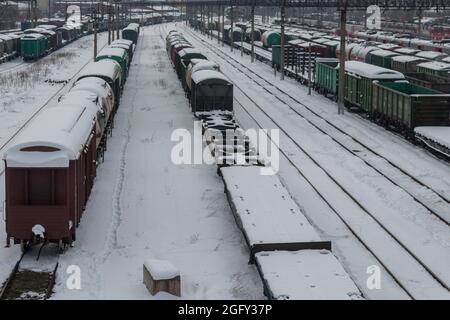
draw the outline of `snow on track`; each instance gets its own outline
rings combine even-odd
[[[325,197],[330,197],[330,186],[337,181],[350,197],[347,201],[349,205],[353,202],[359,206],[349,210],[336,203],[335,207],[346,210],[347,218],[355,220],[356,216],[347,216],[359,212],[363,214],[370,212],[370,217],[363,217],[376,222],[363,236],[372,235],[371,244],[378,246],[376,236],[388,233],[386,240],[393,246],[394,251],[387,253],[388,257],[396,251],[401,252],[405,260],[401,260],[398,255],[395,260],[389,261],[395,271],[396,277],[400,277],[413,296],[420,298],[429,297],[448,297],[448,293],[438,282],[430,286],[434,281],[433,274],[439,278],[442,284],[448,286],[449,280],[448,263],[441,260],[449,261],[448,250],[450,233],[446,225],[430,216],[424,208],[413,201],[410,197],[384,177],[380,176],[377,171],[367,167],[359,158],[356,162],[354,158],[344,153],[341,146],[336,147],[336,143],[323,135],[322,131],[315,128],[303,118],[297,117],[295,112],[282,104],[262,89],[250,86],[251,83],[238,76],[234,69],[228,67],[223,71],[249,95],[269,114],[271,119],[275,119],[275,125],[285,130],[289,137],[307,156],[304,160],[312,161],[308,174],[315,171],[314,164],[327,169],[327,175],[332,181],[324,177],[325,181],[330,181],[327,185],[321,184],[321,191],[328,190]],[[416,272],[411,268],[412,273],[407,275],[403,270],[407,260],[411,260],[411,266],[416,266]],[[232,67],[233,63],[226,61],[221,54],[213,50],[212,57],[221,59],[219,63],[228,62]],[[386,254],[378,248],[371,248],[381,254],[382,261],[387,259]],[[419,285],[411,284],[409,279],[424,281]],[[194,45],[200,44],[205,45],[193,36]],[[430,272],[428,276],[424,275],[425,268]],[[294,154],[301,152],[295,149],[290,152]],[[242,95],[237,92],[236,96],[241,96],[238,100],[242,101]],[[252,113],[262,113],[253,109]],[[382,226],[378,232],[372,232]],[[285,140],[282,135],[282,145]],[[334,190],[338,195],[340,190]],[[373,196],[367,198],[368,193]],[[273,122],[268,125],[273,127]],[[391,235],[396,235],[394,240]]]
[[[173,165],[170,158],[171,150],[175,143],[169,140],[174,129],[183,128],[193,131],[193,119],[182,89],[165,52],[165,45],[158,26],[144,28],[135,56],[117,115],[112,137],[109,141],[105,161],[99,168],[93,191],[78,231],[76,245],[60,258],[60,264],[54,299],[108,298],[115,299],[147,299],[151,298],[142,282],[142,264],[149,258],[169,260],[180,270],[182,279],[182,298],[193,299],[238,298],[247,299],[264,299],[261,281],[254,266],[248,264],[248,251],[241,233],[237,227],[223,191],[223,184],[217,175],[215,166],[199,165]],[[68,290],[65,285],[67,266],[75,264],[81,268],[82,290]],[[163,299],[174,298],[166,294],[158,294],[155,298]]]

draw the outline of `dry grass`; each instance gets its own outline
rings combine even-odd
[[[64,52],[57,52],[48,57],[42,59],[19,71],[11,72],[0,75],[0,88],[11,89],[10,88],[27,90],[34,87],[39,81],[43,81],[54,84],[57,83],[64,83],[69,80],[65,80],[53,81],[47,78],[53,69],[58,69],[69,63],[77,55],[73,52],[66,51]]]

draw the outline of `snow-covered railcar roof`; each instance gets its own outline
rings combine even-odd
[[[113,80],[119,77],[120,79],[121,72],[121,68],[119,64],[115,61],[110,59],[104,59],[97,62],[92,62],[87,65],[81,72],[78,78],[79,79],[86,77],[101,76],[109,78]]]
[[[401,55],[392,58],[393,61],[405,63],[409,62],[424,61],[425,61],[425,59],[420,57],[408,55]]]
[[[369,64],[357,61],[347,61],[345,65],[346,72],[355,74],[371,79],[387,80],[388,79],[403,79],[405,78],[403,74],[399,72],[384,68]]]
[[[389,57],[396,56],[399,54],[394,52],[386,50],[375,50],[369,53],[372,55],[373,55],[381,57]]]
[[[220,67],[216,62],[210,61],[208,60],[194,59],[199,61],[193,64],[192,71],[192,73],[195,73],[199,71],[206,70],[214,70],[219,71]]]
[[[133,44],[134,45],[132,41],[124,39],[118,39],[120,40],[116,40],[110,43],[112,44],[109,46],[118,45],[123,45],[128,47],[129,48],[133,48]]]
[[[420,51],[415,55],[418,57],[429,59],[436,59],[441,57],[445,57],[448,56],[447,54],[439,52],[433,51]]]
[[[440,71],[450,71],[450,64],[439,62],[431,61],[433,62],[427,62],[419,64],[418,67],[421,67],[426,68],[431,70]]]
[[[281,300],[338,300],[361,299],[361,293],[337,259],[329,250],[302,250],[293,252],[287,251],[259,252],[255,256],[258,267],[267,286],[270,291],[271,298]]]
[[[122,58],[126,56],[127,54],[127,50],[123,48],[111,47],[106,47],[98,53],[97,57],[106,56],[117,56]]]
[[[43,25],[38,25],[39,28],[41,28],[49,30],[53,30],[57,28],[57,26],[53,25],[49,25],[41,24]]]
[[[420,50],[408,48],[400,48],[393,50],[398,53],[405,54],[413,54],[411,55],[418,53]]]
[[[287,42],[292,45],[297,45],[305,42],[305,40],[300,39],[297,39],[293,40]]]
[[[242,227],[250,246],[265,244],[308,243],[322,242],[315,229],[310,224],[279,179],[276,175],[262,175],[259,167],[228,167],[220,169],[225,183],[227,191],[234,206],[238,217],[242,223]]]
[[[192,54],[196,54],[205,55],[197,49],[193,48],[186,48],[179,51],[179,56],[182,58],[187,55]]]
[[[112,43],[107,47],[112,48],[117,48],[127,50],[131,49],[129,48],[131,47],[127,45],[122,43]]]
[[[71,91],[86,91],[91,92],[95,94],[100,97],[105,98],[111,95],[114,100],[114,95],[112,89],[108,83],[104,80],[100,78],[89,77],[78,80],[71,89]]]
[[[41,34],[37,33],[29,33],[31,34],[26,34],[21,38],[24,40],[40,39],[45,38],[45,36]]]
[[[6,162],[8,167],[69,167],[69,161],[78,159],[80,153],[91,135],[97,112],[96,108],[77,105],[75,106],[62,102],[55,107],[47,108],[34,119],[26,128],[24,128],[14,140],[11,146],[4,154],[3,158]],[[29,151],[23,149],[35,147],[53,148],[54,152]]]
[[[192,81],[197,84],[207,80],[221,80],[230,83],[230,81],[221,73],[217,71],[211,70],[201,70],[192,74]]]

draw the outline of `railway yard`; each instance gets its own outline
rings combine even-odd
[[[1,204],[0,237],[6,245],[0,247],[0,300],[92,299],[283,300],[449,300],[450,292],[450,45],[426,40],[408,39],[385,33],[364,32],[361,27],[350,27],[344,54],[335,29],[317,27],[315,22],[289,24],[280,28],[278,21],[250,23],[243,21],[223,27],[220,19],[205,18],[187,13],[186,21],[170,22],[151,16],[151,23],[123,23],[119,37],[111,39],[104,24],[95,35],[96,48],[93,56],[91,24],[83,24],[78,35],[69,27],[41,27],[22,34],[21,49],[0,61],[0,176]],[[53,49],[27,57],[23,48],[29,34],[35,43],[71,37]],[[345,74],[344,114],[338,114],[339,80]],[[435,39],[440,28],[426,29]],[[153,292],[160,284],[168,287]],[[344,59],[345,70],[338,69]]]

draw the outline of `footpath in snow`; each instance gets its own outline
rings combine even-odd
[[[170,260],[181,272],[182,299],[264,299],[261,281],[254,266],[248,264],[248,250],[237,227],[223,191],[223,184],[217,175],[215,166],[201,165],[174,165],[170,158],[172,147],[176,144],[170,140],[172,132],[179,127],[193,132],[193,117],[182,89],[165,51],[165,44],[161,34],[161,26],[145,27],[138,45],[117,116],[113,136],[109,141],[105,162],[100,166],[93,191],[78,232],[75,246],[60,258],[54,299],[125,299],[129,298],[144,299],[152,298],[142,283],[143,263],[148,259]],[[81,290],[70,290],[66,287],[67,269],[71,265],[78,265],[81,271]],[[164,299],[173,297],[166,294],[158,294],[155,298]]]

